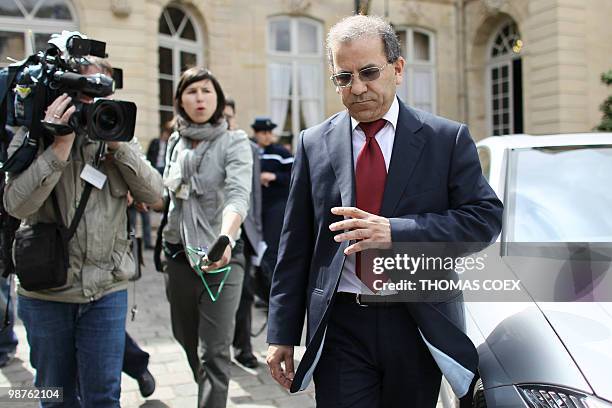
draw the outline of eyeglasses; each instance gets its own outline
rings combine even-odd
[[[364,68],[358,71],[358,75],[360,80],[366,82],[377,80],[381,76],[381,71],[389,65],[389,62],[379,67],[370,67]],[[334,85],[340,88],[344,88],[349,87],[352,85],[354,74],[347,72],[342,72],[332,75],[330,78]]]

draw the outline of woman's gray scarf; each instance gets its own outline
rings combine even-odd
[[[181,137],[196,141],[211,141],[215,139],[226,132],[227,128],[227,123],[224,119],[218,125],[212,125],[211,123],[197,124],[188,121],[181,116],[177,116],[176,129]]]
[[[165,186],[175,195],[175,207],[180,225],[181,238],[188,254],[192,250],[201,250],[206,251],[216,238],[217,231],[212,231],[211,221],[206,218],[205,211],[197,197],[206,194],[216,194],[216,191],[208,191],[206,185],[202,185],[201,177],[198,177],[198,171],[204,156],[208,150],[216,141],[220,137],[227,133],[227,124],[224,120],[219,124],[214,126],[208,123],[202,125],[190,123],[179,117],[177,129],[181,137],[180,143],[182,148],[178,153],[175,161],[171,163],[164,181]],[[192,140],[201,141],[195,148],[191,148]],[[191,265],[195,268],[193,257],[188,255]]]

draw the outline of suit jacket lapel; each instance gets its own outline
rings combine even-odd
[[[354,173],[353,169],[351,131],[350,117],[345,110],[333,118],[329,129],[324,136],[324,139],[332,167],[336,176],[341,196],[342,206],[354,206],[355,202]]]
[[[394,215],[394,211],[403,194],[410,179],[420,156],[425,142],[425,138],[423,132],[418,132],[422,127],[422,123],[416,112],[408,107],[399,99],[400,107],[391,160],[389,167],[380,215],[386,217],[390,217]]]

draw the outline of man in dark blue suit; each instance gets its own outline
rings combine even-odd
[[[386,295],[375,290],[368,278],[372,272],[360,258],[366,248],[390,248],[391,243],[410,242],[493,242],[501,230],[502,205],[482,175],[475,146],[466,126],[406,106],[395,94],[397,85],[401,83],[405,61],[399,54],[399,44],[393,28],[379,17],[352,15],[330,29],[327,44],[333,82],[347,110],[302,133],[295,158],[277,264],[273,279],[269,308],[268,343],[268,363],[273,377],[282,385],[293,392],[304,389],[314,376],[317,407],[391,408],[396,407],[435,407],[442,373],[460,398],[468,394],[477,372],[478,356],[473,345],[464,333],[464,315],[461,295],[436,303],[417,302],[365,301],[366,297]],[[307,351],[294,375],[293,348],[300,343],[305,312],[307,316]]]

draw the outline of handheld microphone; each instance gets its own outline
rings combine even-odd
[[[213,244],[207,256],[208,260],[204,262],[201,262],[201,267],[205,267],[210,265],[220,260],[224,253],[226,248],[230,243],[229,237],[225,235],[220,235],[217,239]]]

